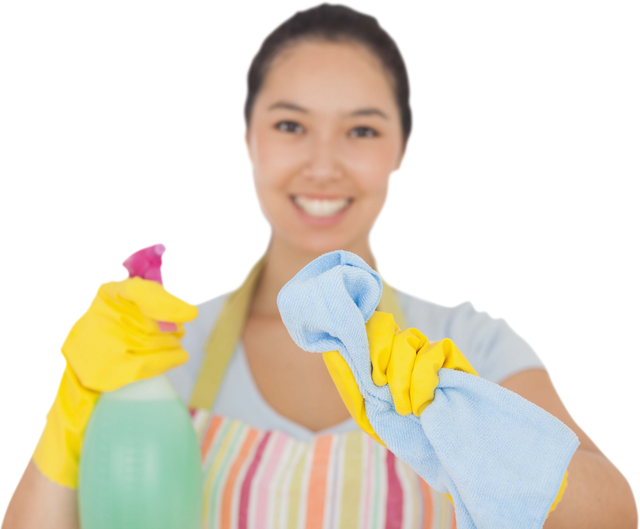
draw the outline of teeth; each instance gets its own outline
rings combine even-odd
[[[349,199],[326,200],[324,199],[310,199],[299,196],[293,196],[294,202],[310,216],[321,217],[333,216],[346,207],[349,203]]]

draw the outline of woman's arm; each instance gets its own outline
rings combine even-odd
[[[2,529],[79,529],[77,510],[76,490],[56,484],[41,474],[34,462],[30,460],[26,469],[11,500],[2,525]]]

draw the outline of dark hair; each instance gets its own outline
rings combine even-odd
[[[404,61],[394,41],[372,16],[363,14],[343,5],[335,5],[325,3],[304,11],[299,11],[279,26],[266,38],[251,64],[248,74],[248,92],[244,110],[246,126],[248,129],[255,100],[263,84],[270,65],[275,57],[287,46],[301,40],[309,40],[318,39],[333,42],[341,41],[356,42],[364,45],[380,59],[385,69],[391,74],[395,96],[401,118],[403,137],[403,147],[405,147],[411,131],[412,122],[409,101],[409,83]]]

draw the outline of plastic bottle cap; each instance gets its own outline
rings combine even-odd
[[[144,279],[155,281],[162,284],[161,270],[162,260],[162,256],[166,249],[164,245],[157,244],[138,251],[125,260],[123,264],[129,273],[129,277],[140,277]],[[159,322],[159,326],[162,332],[175,332],[177,328],[176,324],[172,322]]]

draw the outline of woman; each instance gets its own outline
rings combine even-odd
[[[343,3],[323,1],[293,12],[263,38],[246,71],[241,142],[247,159],[254,202],[268,227],[267,245],[237,285],[198,302],[198,318],[186,324],[181,346],[189,353],[188,361],[166,373],[189,408],[199,435],[205,475],[203,519],[206,527],[373,527],[432,528],[456,527],[453,506],[443,495],[430,488],[412,469],[358,428],[342,400],[320,354],[310,354],[295,346],[282,322],[276,302],[278,293],[303,267],[321,255],[339,249],[357,254],[376,271],[378,267],[371,236],[389,204],[394,177],[404,168],[415,128],[411,78],[401,46],[374,15]],[[392,313],[400,328],[417,327],[433,342],[448,336],[457,344],[482,378],[505,385],[514,376],[532,369],[548,373],[546,363],[534,347],[507,320],[479,310],[471,300],[448,306],[392,285],[383,275],[384,290],[378,310]],[[70,521],[75,514],[76,491],[41,481],[30,462],[25,473],[26,483],[42,483],[38,497],[50,499],[43,512]],[[24,484],[15,494],[14,520],[26,521],[33,506],[33,490]],[[599,449],[572,418],[562,417],[587,447]]]

